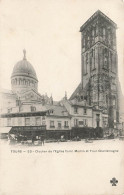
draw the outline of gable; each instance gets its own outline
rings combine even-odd
[[[26,101],[34,100],[37,101],[35,100],[40,101],[42,101],[43,97],[39,94],[35,92],[35,91],[31,89],[32,90],[27,91],[22,94],[21,93],[20,100],[25,100],[23,101],[27,100]]]

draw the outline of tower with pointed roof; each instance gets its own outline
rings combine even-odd
[[[81,82],[77,88],[72,95],[70,99],[73,99],[77,94],[80,95],[80,99],[87,99],[88,104],[98,108],[103,109],[103,112],[107,113],[108,117],[109,127],[114,127],[114,122],[118,122],[119,118],[118,95],[118,69],[117,60],[116,37],[116,33],[117,25],[113,21],[100,11],[99,10],[93,14],[80,28],[81,36]]]

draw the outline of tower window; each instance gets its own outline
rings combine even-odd
[[[106,37],[106,29],[103,27],[102,31],[103,39],[104,41]]]
[[[85,73],[87,73],[88,65],[88,53],[86,54],[86,58],[85,69]]]
[[[87,41],[87,46],[89,49],[90,45],[90,39],[88,34]]]
[[[96,120],[99,121],[100,119],[100,114],[96,114]]]
[[[87,100],[87,96],[84,96],[84,100]]]
[[[93,28],[92,30],[92,44],[94,44],[95,34],[95,32]]]
[[[115,107],[116,103],[116,98],[114,96],[113,100],[113,104]]]
[[[83,96],[81,96],[81,100],[83,100]]]
[[[92,58],[94,55],[93,49],[92,48]]]
[[[103,49],[103,67],[107,69],[108,69],[108,51],[105,47],[105,49]]]
[[[108,102],[108,96],[106,94],[106,105]]]
[[[87,109],[85,107],[84,109],[84,113],[86,116],[87,112]]]
[[[78,112],[78,108],[76,107],[74,107],[74,113],[77,114]]]

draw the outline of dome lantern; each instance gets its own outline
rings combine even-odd
[[[24,48],[23,53],[24,55],[23,60],[26,60],[26,50]]]

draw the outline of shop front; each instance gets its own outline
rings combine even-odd
[[[44,125],[40,126],[16,126],[12,127],[9,133],[9,135],[13,134],[17,136],[23,136],[27,138],[28,139],[32,139],[32,137],[35,137],[36,138],[40,136],[44,136],[45,139],[46,135],[46,126]]]

